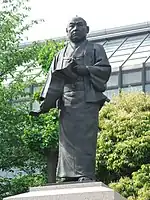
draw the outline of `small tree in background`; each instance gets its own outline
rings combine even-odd
[[[1,4],[2,7],[0,11],[0,78],[0,152],[0,164],[1,170],[6,170],[12,172],[16,168],[22,173],[30,175],[35,173],[37,168],[41,171],[45,163],[42,157],[37,153],[31,152],[29,148],[26,146],[22,140],[23,131],[25,127],[28,116],[28,110],[29,102],[25,102],[25,100],[29,100],[30,94],[27,92],[25,92],[25,88],[28,88],[33,82],[31,78],[25,76],[25,73],[29,71],[35,67],[37,63],[37,54],[42,45],[33,42],[30,46],[22,46],[21,44],[23,41],[23,34],[35,23],[39,23],[36,21],[31,21],[31,23],[29,24],[25,22],[28,17],[28,12],[30,9],[27,5],[27,0],[16,0],[8,1],[2,1]],[[12,179],[5,181],[5,178],[0,178],[0,199],[6,195],[11,194],[11,190],[21,191],[17,185],[16,188],[6,187],[6,182],[12,181]],[[3,196],[3,188],[4,188],[6,192]],[[18,101],[22,100],[22,102]]]
[[[24,32],[28,30],[36,21],[30,23],[32,24],[26,24],[25,20],[28,16],[28,12],[30,9],[27,5],[26,7],[27,1],[25,0],[15,0],[11,1],[4,1],[1,3],[2,7],[0,14],[0,54],[0,140],[1,138],[0,147],[1,151],[0,158],[0,165],[2,170],[9,170],[13,167],[19,167],[23,168],[26,164],[25,164],[29,158],[29,149],[25,147],[21,138],[25,124],[28,103],[23,102],[18,106],[16,106],[17,101],[23,97],[29,95],[26,91],[25,93],[25,88],[29,87],[32,81],[27,77],[25,77],[24,72],[29,70],[29,68],[34,66],[36,61],[37,53],[40,49],[40,45],[34,43],[30,46],[21,47],[21,43],[23,40],[23,36]],[[5,84],[9,79],[11,83]],[[21,72],[16,73],[17,70]],[[24,66],[23,70],[20,69]],[[32,161],[32,155],[31,158]]]

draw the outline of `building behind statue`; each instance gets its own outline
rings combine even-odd
[[[139,91],[150,92],[150,23],[148,22],[146,23],[138,24],[117,28],[105,30],[93,33],[90,35],[89,39],[94,41],[103,45],[105,49],[112,67],[112,72],[111,77],[107,85],[107,89],[106,94],[111,98],[113,94],[118,94],[119,89],[122,89],[124,91]]]
[[[110,98],[114,95],[118,94],[119,90],[122,89],[122,91],[139,91],[150,92],[150,22],[146,22],[144,23],[136,24],[132,25],[109,29],[102,30],[93,32],[88,35],[88,40],[89,40],[95,43],[99,43],[103,45],[105,49],[110,62],[112,67],[112,73],[107,85],[106,95]],[[56,38],[56,40],[62,40],[66,38],[64,37],[60,38]],[[40,75],[37,79],[40,80]],[[34,91],[34,88],[31,89]]]
[[[139,91],[150,92],[150,22],[144,22],[146,23],[137,24],[126,26],[115,28],[102,30],[93,32],[88,35],[88,40],[98,43],[102,44],[104,47],[112,67],[112,73],[107,85],[107,89],[105,93],[111,100],[112,96],[118,94],[119,90],[122,89],[122,91]],[[33,75],[33,76],[37,75],[37,80],[39,83],[46,78],[41,72],[41,67],[37,66],[39,67],[29,72],[31,73],[26,75]],[[36,91],[39,87],[38,85],[34,85],[27,89],[32,92]],[[34,110],[38,105],[36,101],[32,106]],[[56,40],[61,40],[66,39],[63,37],[61,38],[56,38]],[[12,80],[7,79],[7,82],[10,82]],[[6,174],[10,177],[12,174]],[[30,45],[28,44],[22,44],[25,45]]]

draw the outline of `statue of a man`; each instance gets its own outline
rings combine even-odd
[[[42,103],[39,112],[31,112],[32,115],[37,115],[47,112],[57,104],[60,111],[59,155],[58,159],[57,176],[64,181],[80,181],[78,182],[95,180],[95,171],[96,147],[98,128],[98,118],[99,112],[107,98],[103,93],[111,72],[111,68],[104,49],[102,45],[89,42],[86,38],[89,31],[86,21],[80,17],[74,17],[68,24],[66,30],[69,41],[67,45],[62,49],[54,59],[51,65],[47,79],[41,95]]]

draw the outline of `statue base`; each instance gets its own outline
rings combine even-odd
[[[85,183],[73,183],[57,184],[39,187],[35,187],[31,188],[29,192],[9,197],[3,199],[6,200],[65,200],[92,200],[126,200],[126,199],[116,192],[111,189],[107,186],[101,182],[87,182]]]

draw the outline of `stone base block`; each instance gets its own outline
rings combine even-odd
[[[111,189],[101,182],[90,182],[86,183],[60,184],[62,185],[58,184],[45,186],[39,187],[30,188],[30,191],[26,193],[21,194],[5,198],[3,199],[6,200],[126,200],[126,199],[116,192],[115,192]]]

